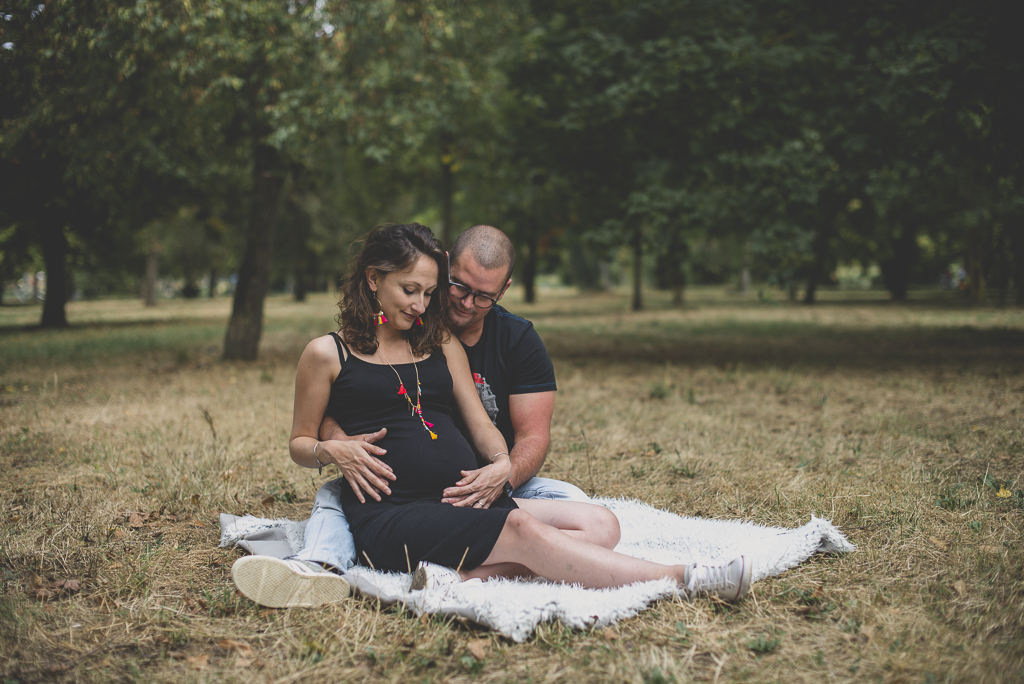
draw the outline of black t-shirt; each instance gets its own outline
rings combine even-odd
[[[525,394],[557,390],[552,363],[544,345],[531,322],[510,313],[499,305],[495,305],[484,319],[483,332],[478,342],[472,347],[463,344],[479,395],[486,411],[503,435],[511,451],[514,441],[514,433],[509,413],[509,395],[514,394]],[[465,426],[461,422],[461,417],[457,416],[457,426],[466,434]]]

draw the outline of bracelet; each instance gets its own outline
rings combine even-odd
[[[316,455],[316,451],[320,443],[318,441],[314,446],[313,451],[313,455],[319,467],[318,472],[318,476],[322,476],[322,471],[325,465],[321,463]]]
[[[494,459],[501,455],[507,455],[511,461],[510,456],[508,452],[498,452],[492,456],[492,459]],[[494,461],[492,460],[492,464]]]

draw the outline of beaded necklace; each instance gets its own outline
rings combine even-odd
[[[399,388],[397,394],[405,397],[410,407],[411,415],[419,418],[425,429],[429,433],[432,440],[437,440],[437,434],[430,429],[435,425],[427,421],[423,417],[421,405],[422,390],[416,362],[413,359],[413,363],[416,375],[417,393],[417,400],[414,404],[398,372],[386,357],[379,344],[377,351],[385,362],[395,373],[399,380]],[[414,359],[410,343],[410,356]]]

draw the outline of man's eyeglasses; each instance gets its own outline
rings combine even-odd
[[[497,299],[481,293],[474,292],[464,285],[452,281],[450,275],[450,256],[447,255],[449,279],[449,291],[451,296],[461,301],[468,295],[473,295],[473,302],[476,307],[482,309],[486,309],[491,307],[497,303]]]
[[[473,295],[473,300],[474,304],[477,308],[486,309],[491,307],[497,303],[496,299],[484,294],[473,292],[463,285],[449,280],[449,289],[451,296],[461,301],[468,295]]]

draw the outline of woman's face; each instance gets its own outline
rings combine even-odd
[[[424,314],[437,284],[438,276],[438,267],[435,261],[422,253],[409,269],[388,274],[378,273],[374,268],[368,268],[366,274],[368,284],[375,294],[385,314],[387,324],[401,330],[408,330],[413,326],[417,317]]]

